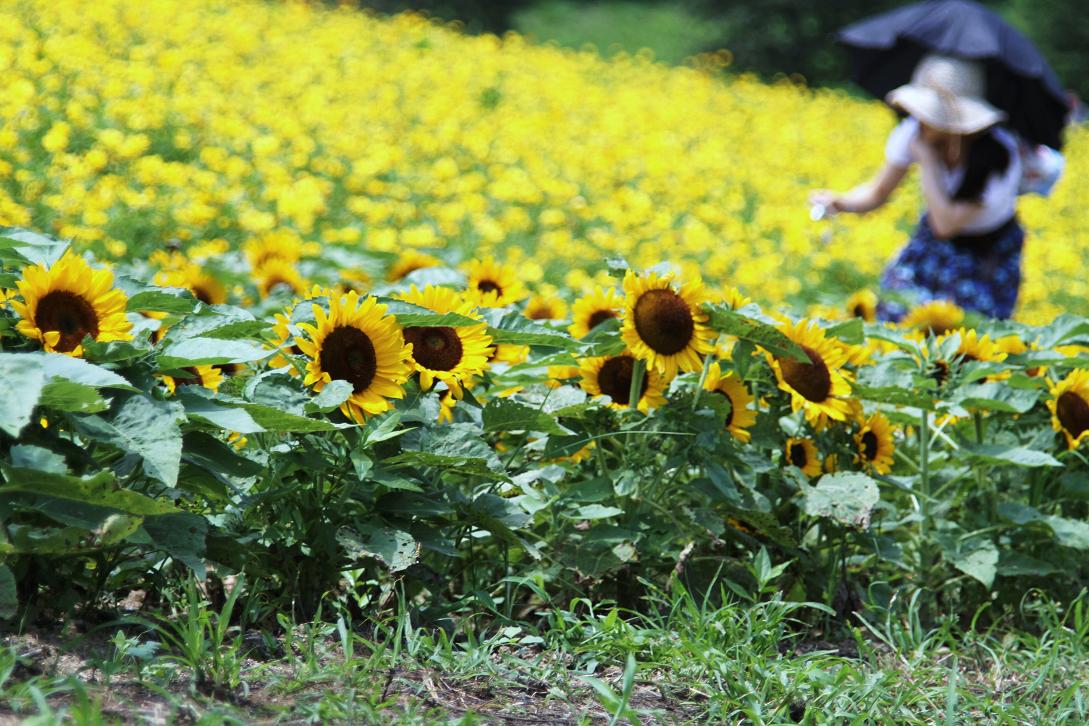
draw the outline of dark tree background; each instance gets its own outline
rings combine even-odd
[[[902,0],[674,0],[688,7],[700,21],[721,28],[720,38],[707,46],[706,51],[727,48],[734,54],[734,69],[754,71],[768,77],[778,73],[800,74],[813,84],[842,85],[848,76],[847,53],[834,42],[835,30],[857,20],[906,3]],[[981,0],[1026,32],[1039,46],[1067,86],[1089,97],[1089,75],[1084,71],[1089,64],[1089,0]],[[502,33],[512,28],[512,19],[519,8],[550,2],[545,0],[356,0],[357,4],[390,14],[406,9],[421,10],[441,19],[461,19],[469,32]],[[631,2],[660,3],[665,0],[627,0]],[[586,6],[599,0],[583,0]]]

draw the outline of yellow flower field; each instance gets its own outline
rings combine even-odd
[[[806,192],[815,187],[848,188],[878,167],[894,116],[880,104],[833,92],[721,75],[715,57],[670,69],[638,56],[605,61],[593,54],[532,45],[519,37],[469,37],[414,16],[378,20],[353,10],[231,0],[98,0],[28,0],[7,6],[0,15],[0,223],[35,227],[90,246],[100,257],[146,257],[172,240],[184,245],[223,239],[231,249],[270,236],[391,252],[418,247],[456,263],[482,249],[518,266],[523,283],[534,289],[546,281],[580,291],[603,279],[603,259],[620,254],[641,268],[667,260],[714,283],[735,286],[764,304],[841,304],[847,293],[872,282],[899,245],[921,206],[916,184],[908,184],[889,208],[868,218],[815,223],[807,215]],[[1063,310],[1086,312],[1087,281],[1081,273],[1089,248],[1085,201],[1086,133],[1078,130],[1069,138],[1067,172],[1052,199],[1024,198],[1021,207],[1029,236],[1019,320],[1043,324]]]

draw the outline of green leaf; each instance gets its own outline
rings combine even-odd
[[[209,337],[193,337],[168,345],[159,356],[158,363],[161,370],[172,370],[201,365],[212,365],[253,362],[269,357],[274,352],[255,341],[233,339],[229,340]]]
[[[1000,557],[997,567],[997,574],[1009,577],[1020,576],[1041,577],[1061,572],[1061,568],[1051,562],[1045,561],[1019,552],[1003,549],[1000,553]]]
[[[479,437],[477,427],[468,423],[456,423],[433,429],[418,429],[407,433],[401,440],[403,449],[402,453],[382,462],[388,466],[401,465],[439,467],[445,471],[505,480],[502,465],[489,445]]]
[[[17,253],[22,259],[31,264],[51,264],[61,257],[63,253],[70,245],[66,242],[60,241],[46,235],[30,230],[14,227],[0,231],[4,249]]]
[[[16,581],[12,572],[6,565],[0,564],[0,619],[10,619],[16,614],[18,607],[18,602]]]
[[[186,415],[190,420],[201,421],[226,431],[239,433],[245,435],[265,431],[243,407],[224,402],[217,401],[213,392],[198,386],[185,386],[178,389],[175,399],[184,406]]]
[[[525,527],[533,518],[513,501],[493,494],[485,493],[474,498],[467,509],[472,521],[477,521],[486,529],[494,534],[502,536],[509,534],[509,530]]]
[[[20,493],[61,498],[115,509],[124,513],[144,516],[169,513],[177,511],[171,502],[153,499],[141,493],[119,488],[113,473],[107,470],[88,477],[77,477],[30,469],[17,468],[0,464],[6,483],[0,490],[0,494]]]
[[[960,571],[972,577],[989,589],[993,586],[999,560],[999,552],[993,541],[986,537],[976,537],[965,540],[948,537],[938,537],[939,541],[942,545],[944,558]]]
[[[718,332],[731,335],[759,346],[763,348],[776,357],[792,358],[808,364],[811,360],[802,349],[779,330],[768,323],[752,317],[750,306],[735,311],[725,304],[717,303],[708,303],[703,306],[709,316],[709,325]]]
[[[501,308],[484,310],[484,318],[489,324],[489,332],[495,343],[554,347],[569,350],[577,348],[579,344],[565,332],[558,331],[544,324],[531,320],[518,311],[505,311]]]
[[[64,457],[51,450],[39,446],[22,444],[13,446],[10,451],[11,465],[16,468],[31,469],[65,475],[68,471]]]
[[[969,460],[982,463],[1004,465],[1014,465],[1024,467],[1061,467],[1062,463],[1045,452],[1027,448],[994,444],[988,445],[969,445],[962,449]]]
[[[852,318],[852,319],[833,324],[825,329],[826,334],[837,338],[845,343],[852,345],[861,345],[865,341],[863,320],[860,318]]]
[[[94,538],[89,530],[77,527],[65,527],[61,528],[20,525],[8,526],[10,538],[10,551],[19,554],[50,555],[67,555],[90,549]]]
[[[243,407],[258,425],[268,431],[277,432],[289,432],[304,433],[330,431],[353,426],[353,424],[335,424],[326,420],[307,417],[290,413],[267,405],[252,403],[243,403]]]
[[[403,301],[386,297],[379,297],[377,301],[387,306],[387,312],[394,315],[401,327],[464,327],[484,324],[482,320],[452,312],[448,313],[437,313],[427,308]]]
[[[565,517],[580,520],[591,520],[602,519],[616,516],[623,514],[624,510],[619,508],[597,504],[591,504],[582,506],[573,512],[564,515]]]
[[[7,353],[0,353],[0,370],[4,371],[0,378],[0,430],[17,439],[22,430],[30,421],[46,380],[37,357],[25,354]]]
[[[310,413],[327,413],[337,409],[342,404],[349,399],[353,392],[353,386],[348,380],[336,379],[326,384],[321,392],[308,402],[305,406],[305,410]]]
[[[354,530],[346,527],[339,530],[336,536],[337,541],[351,558],[374,557],[386,564],[392,572],[402,571],[415,563],[419,556],[419,545],[411,535],[406,532],[376,523],[366,523],[358,526]]]
[[[1052,530],[1056,540],[1060,545],[1080,550],[1089,550],[1089,523],[1057,516],[1048,516],[1045,521]]]
[[[145,473],[169,486],[176,485],[180,463],[182,440],[179,424],[185,417],[183,405],[173,401],[160,401],[145,395],[137,395],[126,400],[110,420],[99,416],[87,416],[76,421],[77,428],[87,436],[112,445],[125,452],[139,456],[143,460]]]
[[[1020,526],[1039,524],[1049,528],[1058,544],[1080,550],[1089,550],[1089,523],[1061,517],[1054,515],[1046,515],[1033,507],[1013,502],[1003,502],[998,505],[998,513],[1004,518],[1011,522]]]
[[[43,388],[39,402],[41,406],[59,411],[91,414],[106,410],[109,406],[96,389],[89,386],[62,379],[54,379]]]
[[[484,431],[529,431],[568,436],[571,432],[559,425],[555,418],[536,407],[529,406],[509,398],[495,398],[488,402],[483,409],[482,416]]]
[[[206,540],[208,528],[206,520],[198,515],[186,512],[176,512],[146,519],[143,526],[150,543],[168,554],[191,569],[197,577],[203,579],[206,575],[206,568],[203,560],[206,550]]]
[[[868,528],[871,513],[879,498],[879,492],[876,482],[867,475],[855,471],[823,475],[815,487],[806,486],[803,490],[803,510],[810,516],[826,517],[850,526]]]
[[[271,326],[267,322],[258,320],[248,311],[233,306],[223,305],[202,307],[196,312],[187,316],[169,328],[161,344],[167,346],[193,338],[234,339],[255,337],[268,330]]]
[[[959,387],[949,401],[969,409],[980,409],[1001,412],[1024,414],[1034,407],[1041,394],[1041,390],[1031,389],[1015,389],[1001,382],[989,382],[981,384],[972,384]]]
[[[107,387],[135,391],[139,390],[122,376],[110,370],[82,359],[63,355],[48,353],[37,353],[43,371],[47,379],[61,379],[74,383],[96,388]]]
[[[131,295],[128,299],[127,306],[127,311],[155,311],[178,315],[186,315],[193,311],[198,301],[189,291],[181,288],[149,288]]]

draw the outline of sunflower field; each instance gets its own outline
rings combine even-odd
[[[1086,131],[1069,132],[1066,175],[1051,199],[1024,198],[1025,282],[1014,321],[981,321],[946,302],[917,306],[899,327],[874,323],[876,274],[904,241],[922,201],[905,190],[882,212],[860,219],[811,222],[805,200],[811,187],[848,188],[878,166],[893,114],[845,94],[728,75],[728,53],[669,68],[641,55],[612,58],[532,44],[520,37],[468,36],[411,14],[382,19],[353,10],[244,0],[22,1],[0,8],[0,358],[0,617],[44,618],[113,605],[136,588],[154,602],[181,573],[205,580],[245,574],[247,589],[273,609],[312,619],[330,599],[370,613],[403,601],[436,620],[469,598],[500,621],[527,617],[544,598],[594,595],[635,609],[649,586],[679,578],[694,588],[723,576],[739,594],[764,584],[746,568],[754,555],[780,562],[777,584],[787,600],[818,603],[834,618],[917,589],[932,593],[931,613],[1016,603],[1028,592],[1075,594],[1089,577],[1089,318]]]

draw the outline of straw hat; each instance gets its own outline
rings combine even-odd
[[[937,55],[926,55],[916,67],[910,83],[892,90],[885,98],[888,103],[909,113],[920,121],[940,131],[958,134],[971,134],[985,129],[1005,119],[1007,115],[985,100],[985,72],[980,63],[959,58]]]

